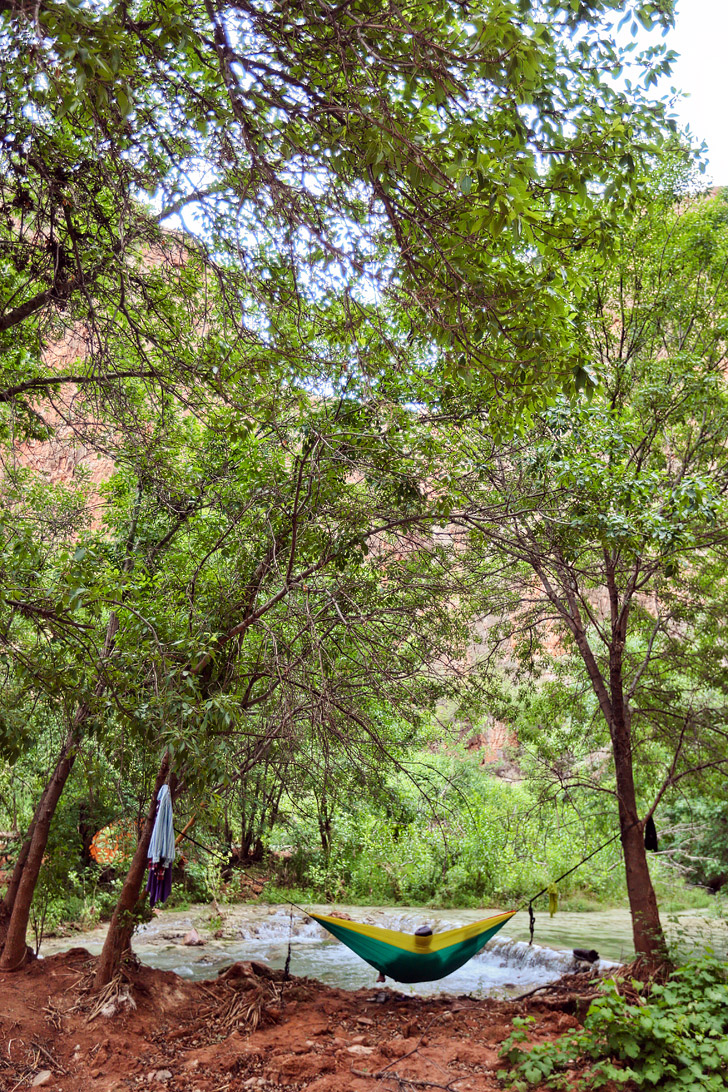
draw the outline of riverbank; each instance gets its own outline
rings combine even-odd
[[[583,1008],[568,989],[548,999],[534,997],[518,1002],[446,996],[423,998],[405,995],[394,989],[339,990],[305,978],[288,978],[260,963],[237,963],[211,982],[189,982],[170,972],[139,965],[128,969],[121,983],[99,1000],[89,993],[95,960],[85,949],[76,948],[36,962],[12,975],[0,975],[0,1088],[44,1087],[49,1092],[74,1092],[88,1085],[96,1092],[127,1092],[140,1086],[172,1092],[241,1092],[245,1089],[296,1092],[394,1092],[402,1087],[456,1088],[458,1092],[496,1092],[502,1087],[495,1076],[503,1064],[498,1051],[512,1030],[513,1016],[533,1016],[529,1038],[536,1043],[551,1040],[578,1025]],[[579,975],[572,980],[575,990],[591,992],[594,984]]]

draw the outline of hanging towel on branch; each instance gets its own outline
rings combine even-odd
[[[150,905],[154,906],[157,902],[164,903],[171,893],[172,867],[175,857],[175,838],[173,824],[172,803],[168,785],[163,785],[158,794],[158,808],[148,853],[149,874],[146,889],[149,894]]]

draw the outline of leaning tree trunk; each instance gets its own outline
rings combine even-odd
[[[619,809],[620,832],[625,864],[627,889],[632,921],[635,952],[652,964],[663,964],[667,957],[666,943],[660,920],[657,901],[648,866],[643,835],[643,824],[639,821],[634,783],[630,727],[627,717],[614,712],[611,729]]]
[[[16,861],[3,899],[0,903],[0,953],[2,952],[15,903],[16,896],[27,858],[29,853],[36,824],[41,812],[47,789],[46,785],[39,801],[23,842]],[[63,756],[63,750],[61,756],[59,763]]]
[[[26,938],[30,909],[48,839],[50,825],[65,784],[73,767],[83,733],[83,728],[92,708],[84,701],[77,708],[65,743],[53,774],[41,797],[12,875],[9,887],[0,908],[0,971],[16,970],[26,962],[29,953]],[[102,659],[94,692],[96,698],[102,697],[107,684],[102,665],[112,653],[119,624],[117,613],[111,611],[106,630]],[[123,571],[129,573],[133,563],[132,551],[136,534],[142,494],[139,486],[128,539]]]
[[[23,845],[3,906],[9,914],[0,963],[0,970],[7,971],[18,969],[25,963],[28,956],[26,937],[31,904],[46,848],[51,824],[57,805],[74,764],[83,734],[83,728],[92,708],[84,701],[77,708],[57,765],[37,807],[29,833],[27,853]],[[113,648],[118,625],[117,614],[111,613],[107,627],[103,656],[105,660]],[[101,697],[106,687],[106,680],[101,673],[94,691],[95,698]]]
[[[106,938],[97,966],[94,982],[94,989],[99,990],[109,983],[117,972],[124,956],[130,949],[134,925],[133,912],[137,904],[147,868],[148,852],[155,820],[158,794],[167,777],[169,766],[169,752],[166,750],[161,763],[143,829],[133,858],[112,916]]]
[[[27,961],[29,950],[25,941],[32,900],[47,844],[51,822],[61,795],[76,758],[80,737],[77,724],[70,728],[54,772],[40,800],[31,828],[32,832],[22,848],[4,903],[8,903],[10,914],[0,961],[0,971],[13,971],[18,969]]]
[[[16,861],[3,899],[0,905],[0,953],[4,945],[16,898],[32,843],[37,823],[43,811],[49,789],[63,773],[63,766],[68,756],[70,748],[75,746],[73,732],[69,732],[50,780],[43,790]]]

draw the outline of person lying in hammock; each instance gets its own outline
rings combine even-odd
[[[414,931],[414,935],[424,937],[434,935],[432,930],[427,924],[419,927]],[[385,975],[380,971],[376,980],[377,983],[384,983],[386,979]]]

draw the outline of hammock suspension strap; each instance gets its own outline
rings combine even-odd
[[[620,831],[598,847],[575,865],[556,878],[552,883],[543,888],[535,895],[530,898],[527,903],[529,916],[529,946],[533,944],[535,925],[535,915],[533,909],[533,903],[541,896],[549,891],[549,888],[556,885],[562,880],[577,870],[585,863],[619,838],[621,837],[622,832]],[[525,905],[525,899],[519,907]],[[629,829],[637,823],[632,823]]]

